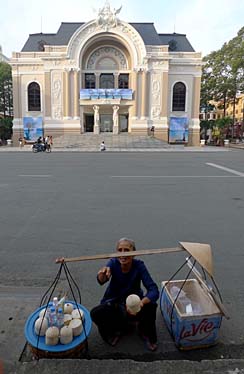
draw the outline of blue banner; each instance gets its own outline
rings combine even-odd
[[[184,117],[170,117],[169,137],[169,143],[183,143],[188,142],[188,118]]]
[[[132,97],[133,93],[132,89],[81,89],[80,92],[80,99],[83,100],[105,99],[115,99],[132,100]]]
[[[43,121],[42,117],[35,117],[37,118],[31,117],[24,117],[23,120],[24,133],[24,137],[26,141],[34,141],[38,139],[38,137],[43,136]]]

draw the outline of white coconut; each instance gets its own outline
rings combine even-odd
[[[82,332],[83,329],[82,322],[80,319],[74,319],[70,322],[69,327],[71,327],[73,332],[73,336],[79,336]]]
[[[59,340],[59,329],[57,327],[53,326],[51,327],[50,327],[46,330],[45,343],[47,345],[57,345]]]
[[[42,318],[38,318],[35,322],[34,328],[35,330],[36,335],[44,336],[46,332],[46,331],[48,328],[48,319],[46,318],[40,317]]]
[[[71,314],[74,308],[72,304],[68,303],[65,303],[64,308],[64,314]]]
[[[126,306],[127,310],[130,314],[135,315],[141,310],[141,301],[138,295],[134,294],[130,294],[126,299]]]
[[[43,317],[46,310],[46,308],[43,308],[39,313],[39,317],[42,318]],[[45,318],[47,317],[47,313],[46,311]]]
[[[81,317],[84,322],[84,313],[82,309],[74,309],[71,314],[73,319],[81,319]]]
[[[61,328],[60,333],[60,343],[63,344],[68,344],[72,342],[73,338],[73,332],[71,327],[69,326],[65,326]]]
[[[71,314],[64,314],[64,325],[69,325],[69,324],[72,319],[72,318]]]

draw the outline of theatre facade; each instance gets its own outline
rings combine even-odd
[[[199,145],[199,110],[201,75],[201,53],[196,53],[184,34],[159,34],[152,23],[126,23],[119,18],[120,9],[112,9],[107,1],[103,8],[99,9],[95,20],[84,23],[62,23],[56,34],[31,34],[21,52],[14,52],[10,62],[12,66],[14,109],[13,140],[15,144],[20,136],[32,141],[39,136],[48,135],[55,137],[65,134],[76,134],[80,136],[85,133],[97,134],[105,132],[118,135],[123,132],[141,135],[149,135],[153,126],[155,137],[172,143],[183,142],[190,146]]]

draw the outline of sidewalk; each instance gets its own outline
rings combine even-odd
[[[79,359],[48,359],[32,360],[30,349],[24,349],[25,343],[24,328],[27,316],[31,314],[40,300],[37,295],[42,294],[44,288],[20,287],[2,287],[0,295],[1,302],[0,319],[0,374],[2,374],[1,365],[3,365],[3,374],[47,374],[58,373],[62,374],[69,373],[96,374],[109,374],[113,373],[122,374],[152,373],[159,374],[244,374],[244,361],[243,348],[220,341],[215,347],[189,351],[179,351],[176,347],[164,324],[161,315],[157,315],[158,349],[155,353],[146,351],[142,341],[138,338],[137,334],[132,334],[122,338],[118,345],[111,347],[105,344],[100,337],[95,326],[92,327],[91,333],[88,338],[89,349],[88,354]]]
[[[244,149],[244,143],[240,143],[234,144],[235,143],[230,143],[230,148],[237,149]]]
[[[121,133],[118,135],[107,133],[94,134],[86,133],[84,134],[76,134],[62,135],[54,139],[54,144],[52,148],[52,152],[100,152],[100,146],[101,142],[104,142],[106,147],[106,152],[210,152],[229,151],[231,147],[221,147],[204,145],[200,146],[186,146],[183,144],[169,144],[165,141],[152,136],[138,135],[131,135],[127,133]],[[0,146],[0,152],[32,152],[31,145],[26,144],[23,148],[10,146]]]
[[[205,146],[201,146],[197,147],[195,146],[191,147],[187,147],[183,145],[167,145],[169,146],[164,148],[144,147],[107,147],[105,152],[212,152],[227,152],[233,149],[244,149],[244,145],[241,147],[234,145],[227,148],[223,147]],[[54,147],[52,148],[52,152],[99,152],[100,154],[100,150],[96,147],[92,146],[86,147],[76,147],[78,146],[70,147]],[[26,145],[22,148],[10,146],[0,146],[0,152],[21,152],[19,153],[27,152],[32,153],[31,146]]]

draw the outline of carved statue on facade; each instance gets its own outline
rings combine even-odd
[[[93,107],[94,113],[94,124],[95,126],[99,126],[99,107],[98,105],[94,105]]]
[[[53,95],[55,99],[59,99],[59,98],[61,94],[61,82],[58,78],[57,80],[54,80],[53,87]]]
[[[117,105],[113,106],[113,124],[116,128],[118,125],[118,116],[119,106],[115,106]]]
[[[115,9],[115,8],[112,10],[108,1],[107,0],[104,6],[104,7],[99,9],[96,22],[97,26],[103,27],[106,31],[110,28],[116,27],[118,22],[117,14],[119,14],[122,8],[122,5],[119,9]]]

